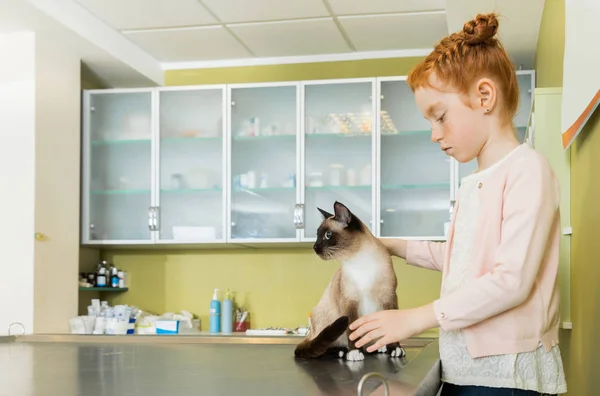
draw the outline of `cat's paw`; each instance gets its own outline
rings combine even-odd
[[[387,346],[384,345],[383,347],[379,348],[377,352],[380,353],[386,353],[387,351]]]
[[[391,357],[402,357],[406,356],[406,353],[403,347],[398,343],[387,344],[387,354]]]
[[[346,360],[351,361],[360,361],[364,360],[364,354],[359,350],[358,349],[354,349],[354,350],[349,351],[346,356]]]
[[[399,346],[397,346],[391,350],[390,356],[393,357],[404,357],[406,354],[405,349]]]

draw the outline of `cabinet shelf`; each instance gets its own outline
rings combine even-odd
[[[102,287],[79,287],[79,291],[89,291],[110,292],[126,292],[130,289],[126,288],[122,288]]]
[[[232,137],[232,140],[237,141],[248,141],[269,140],[277,140],[281,139],[286,140],[295,140],[297,135],[293,134],[280,134],[278,135],[268,135],[246,136],[236,136]]]
[[[364,132],[359,132],[337,133],[316,133],[306,134],[306,139],[320,139],[333,138],[337,139],[352,138],[372,138],[372,131],[366,131]]]
[[[183,188],[181,189],[161,189],[160,192],[166,194],[182,194],[201,193],[218,192],[222,192],[222,188]]]
[[[189,137],[161,137],[161,143],[179,143],[200,142],[222,142],[222,136],[191,136]]]
[[[430,184],[408,184],[386,185],[382,185],[381,188],[383,190],[397,190],[418,189],[427,189],[446,188],[450,188],[451,184],[449,183],[432,183]]]
[[[372,185],[351,185],[353,186],[345,185],[326,185],[322,186],[307,186],[306,189],[315,191],[322,190],[362,190],[369,191],[372,187]]]
[[[105,140],[92,140],[91,143],[92,146],[99,146],[116,145],[120,145],[143,144],[147,144],[151,143],[152,139],[107,139]]]
[[[91,194],[94,195],[131,195],[146,194],[150,194],[150,189],[113,189],[109,190],[91,190]]]
[[[292,192],[296,191],[296,187],[267,187],[265,188],[234,188],[232,191],[235,193],[254,193],[258,194],[262,193],[285,192]]]

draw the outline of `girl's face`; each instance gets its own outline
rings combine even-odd
[[[477,89],[467,95],[461,95],[457,92],[441,91],[431,87],[421,87],[415,91],[416,102],[423,116],[432,123],[432,141],[439,144],[441,149],[461,163],[468,162],[477,157],[488,140],[489,119],[486,115],[486,109],[482,93]]]

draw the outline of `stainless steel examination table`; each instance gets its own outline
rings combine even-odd
[[[293,355],[294,346],[301,340],[297,337],[141,336],[31,335],[32,336],[0,337],[0,396],[165,396],[230,395],[234,396],[255,395],[358,395],[359,382],[363,395],[385,395],[385,385],[380,378],[385,378],[390,395],[437,395],[440,385],[438,344],[436,339],[411,339],[403,343],[408,355],[401,359],[389,357],[385,354],[368,355],[363,362],[349,362],[338,360],[296,360]]]

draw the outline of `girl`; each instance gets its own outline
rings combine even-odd
[[[566,383],[558,344],[559,304],[557,279],[560,226],[559,215],[559,186],[551,168],[543,156],[516,139],[511,122],[517,109],[519,94],[515,71],[507,54],[497,39],[498,22],[494,14],[478,16],[465,24],[463,30],[441,40],[429,56],[412,70],[407,79],[421,113],[432,123],[432,140],[446,153],[462,163],[477,158],[478,167],[475,173],[463,178],[446,242],[415,241],[381,239],[391,254],[405,259],[410,264],[443,272],[441,297],[432,303],[419,308],[378,312],[360,318],[350,325],[352,339],[358,348],[373,340],[379,340],[367,350],[374,351],[391,342],[400,341],[432,328],[440,327],[440,356],[442,364],[442,395],[524,395],[557,394],[566,392]]]

